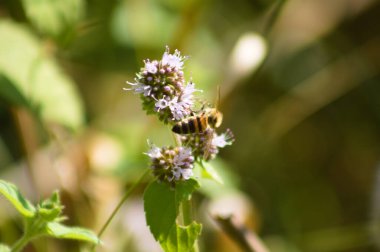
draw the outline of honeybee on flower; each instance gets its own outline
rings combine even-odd
[[[150,157],[153,174],[159,181],[168,183],[172,186],[175,186],[177,182],[190,179],[193,175],[193,166],[195,161],[208,161],[215,158],[220,149],[233,143],[234,139],[232,132],[229,130],[219,135],[216,133],[216,129],[221,125],[223,117],[222,113],[215,107],[203,108],[196,113],[193,108],[195,99],[193,93],[202,91],[195,88],[195,83],[191,81],[187,82],[185,81],[183,69],[186,56],[182,56],[177,49],[172,54],[167,46],[166,50],[160,60],[152,60],[148,59],[144,60],[144,65],[136,75],[134,82],[126,82],[131,86],[123,90],[133,91],[141,97],[143,109],[149,114],[156,114],[160,120],[166,124],[172,124],[172,131],[178,135],[179,142],[179,146],[172,146],[159,148],[151,144],[150,149],[146,154]]]

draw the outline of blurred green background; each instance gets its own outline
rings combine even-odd
[[[240,251],[207,217],[210,210],[223,211],[232,205],[234,214],[257,232],[270,251],[380,251],[380,112],[380,3],[375,0],[242,0],[228,1],[122,0],[118,1],[74,0],[6,0],[0,2],[0,177],[14,183],[34,202],[60,188],[69,225],[80,225],[98,231],[126,188],[138,178],[148,163],[146,138],[160,145],[173,144],[170,129],[142,111],[138,97],[122,90],[143,65],[142,59],[160,59],[167,44],[172,50],[177,49],[190,57],[185,64],[185,76],[205,91],[201,95],[213,103],[219,84],[221,91],[220,108],[224,114],[222,129],[231,128],[237,141],[224,150],[214,164],[224,177],[225,186],[206,181],[202,192],[197,197],[196,218],[205,225],[201,241],[201,251]],[[142,185],[124,207],[105,235],[104,244],[98,251],[161,251],[145,227],[141,196],[146,185]],[[20,235],[21,223],[7,202],[0,198],[0,243],[12,244]],[[82,245],[75,242],[38,239],[24,251],[80,251]]]

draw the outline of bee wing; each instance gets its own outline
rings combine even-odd
[[[214,133],[214,131],[210,129],[211,130],[204,131],[206,132],[205,141],[206,141],[205,144],[203,158],[206,161],[208,161],[211,157],[214,151],[214,146],[212,145],[212,141]]]
[[[204,152],[203,158],[206,162],[207,161],[211,158],[211,152],[210,151],[206,149]]]
[[[217,95],[215,103],[215,108],[218,109],[220,104],[219,105],[220,101],[220,85],[218,85],[217,88]]]

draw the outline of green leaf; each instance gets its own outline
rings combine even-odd
[[[73,82],[63,73],[49,53],[44,52],[45,48],[42,44],[40,40],[36,37],[24,26],[0,19],[0,74],[4,77],[0,83],[0,96],[6,97],[8,101],[13,102],[18,105],[23,105],[35,112],[39,110],[43,119],[49,121],[53,121],[75,129],[79,127],[83,121],[83,106],[79,98],[78,93]]]
[[[61,204],[58,192],[56,191],[55,191],[50,198],[47,199],[43,201],[38,205],[37,209],[38,213],[44,220],[49,221],[57,220],[57,218],[61,218],[60,217],[63,207]]]
[[[28,217],[33,217],[35,213],[35,208],[28,200],[24,198],[16,186],[10,183],[3,180],[0,180],[0,193],[12,203],[12,204],[23,216]]]
[[[90,242],[96,244],[100,243],[100,241],[98,237],[91,231],[83,228],[75,227],[68,227],[62,224],[55,222],[51,222],[46,225],[47,230],[46,230],[49,235],[55,237],[55,238],[59,238],[78,240]]]
[[[51,36],[56,36],[60,35],[66,31],[72,29],[84,14],[85,4],[84,0],[57,0],[53,1],[49,0],[23,0],[22,2],[27,16],[33,25],[40,31]]]
[[[210,177],[200,163],[196,162],[196,164],[193,170],[194,172],[194,176],[198,178],[198,182],[202,185],[199,191],[208,197],[212,199],[239,190],[239,180],[235,170],[230,167],[220,159],[215,159],[208,163],[212,166],[212,169],[216,171],[218,176],[219,176],[221,181],[217,182],[217,180]]]
[[[9,103],[18,105],[31,108],[32,106],[26,98],[27,97],[23,96],[13,83],[5,76],[1,74],[0,75],[0,96],[4,98],[5,101],[6,99]]]
[[[176,200],[177,208],[178,209],[180,203],[184,200],[186,200],[190,198],[192,193],[201,186],[199,184],[196,179],[189,179],[189,180],[178,182],[175,189],[176,196]]]
[[[195,222],[193,222],[189,225],[184,227],[179,225],[174,225],[171,230],[168,239],[161,243],[162,248],[167,252],[173,252],[192,251],[192,250],[194,246],[195,242],[201,233],[202,225]]]
[[[204,162],[200,163],[200,165],[202,168],[202,172],[201,174],[203,178],[206,178],[214,180],[216,182],[221,183],[219,184],[224,184],[224,183],[221,177],[216,170],[213,165],[207,162]]]
[[[168,185],[164,183],[158,183],[157,181],[153,181],[147,188],[144,194],[144,207],[146,218],[147,224],[150,228],[152,234],[157,241],[165,240],[170,231],[171,228],[175,222],[177,214],[177,208],[175,200],[175,191]]]
[[[0,244],[0,252],[11,252],[11,251],[10,247],[6,246],[7,245]]]
[[[154,237],[157,241],[164,242],[169,235],[170,231],[174,225],[177,216],[180,203],[184,200],[189,198],[191,195],[199,186],[198,181],[191,179],[176,184],[174,189],[167,184],[163,183],[159,183],[156,181],[152,182],[147,188],[144,194],[144,207],[147,223]]]

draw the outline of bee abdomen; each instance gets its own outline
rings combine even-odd
[[[203,116],[201,117],[197,117],[196,119],[198,126],[197,132],[201,133],[205,132],[204,131],[208,126],[207,117]]]
[[[184,134],[183,129],[183,124],[184,123],[180,122],[176,124],[175,124],[172,129],[172,131],[178,134]]]
[[[204,128],[207,126],[207,122],[198,116],[197,116],[181,122],[179,122],[173,126],[172,131],[178,134],[182,134],[199,133],[203,132]]]
[[[179,122],[173,126],[172,131],[178,134],[187,134],[192,133],[191,131],[189,122],[185,121],[187,122],[183,121],[185,122]]]
[[[188,125],[189,133],[193,133],[197,131],[196,120],[190,120],[188,123]]]

